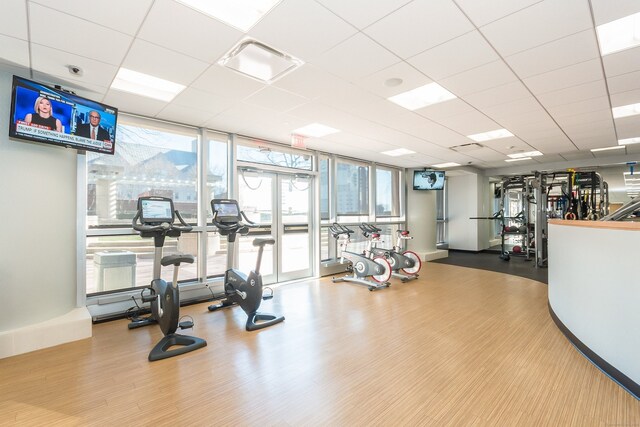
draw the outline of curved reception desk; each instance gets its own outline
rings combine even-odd
[[[548,293],[549,307],[552,318],[565,335],[586,357],[637,398],[640,399],[640,278],[638,266],[640,262],[640,223],[607,221],[581,221],[549,220],[548,235],[548,253],[549,257],[548,278],[549,288]]]

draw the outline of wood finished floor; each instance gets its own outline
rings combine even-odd
[[[420,280],[404,284],[396,281],[391,288],[370,293],[365,287],[323,279],[279,287],[273,302],[263,303],[263,312],[271,308],[286,315],[286,322],[258,332],[244,332],[245,314],[238,308],[208,314],[205,303],[183,308],[181,313],[193,316],[197,324],[193,334],[206,339],[209,346],[180,357],[149,363],[147,353],[162,335],[157,326],[128,331],[125,320],[93,325],[93,338],[0,360],[0,425],[60,425],[249,426],[466,425],[640,426],[640,403],[597,369],[571,346],[550,318],[547,307],[547,286],[529,279],[470,268],[427,263]]]

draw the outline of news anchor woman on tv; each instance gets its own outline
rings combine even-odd
[[[24,120],[29,124],[34,124],[46,127],[51,130],[54,130],[58,132],[62,132],[62,125],[60,120],[52,116],[52,105],[50,100],[43,96],[39,96],[34,103],[34,108],[35,114],[30,113],[26,115]]]
[[[89,112],[89,123],[83,124],[78,124],[74,133],[77,136],[83,137],[95,140],[103,141],[107,141],[111,140],[109,132],[103,128],[99,126],[101,118],[101,115],[97,111],[93,110]]]

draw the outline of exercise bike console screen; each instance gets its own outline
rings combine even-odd
[[[240,210],[238,204],[236,200],[226,199],[215,199],[211,201],[212,211],[217,214],[215,219],[220,223],[236,223],[241,221]]]
[[[141,217],[140,218],[143,223],[162,223],[164,222],[173,223],[174,219],[173,212],[173,204],[172,200],[168,198],[155,197],[141,198],[138,201],[139,203],[138,207],[141,213]]]

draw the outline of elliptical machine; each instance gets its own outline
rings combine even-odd
[[[271,299],[274,294],[263,296],[262,275],[259,273],[264,245],[273,245],[276,241],[272,238],[255,238],[252,245],[259,247],[255,270],[251,271],[248,276],[233,267],[234,263],[234,245],[236,241],[237,234],[247,234],[249,227],[255,226],[240,209],[236,200],[228,199],[212,199],[211,204],[213,215],[212,223],[218,228],[221,235],[226,235],[228,244],[227,251],[227,271],[225,272],[224,283],[225,298],[219,303],[208,307],[209,312],[237,304],[244,310],[248,317],[246,324],[246,331],[252,331],[264,328],[283,321],[285,317],[258,312],[262,300]]]
[[[369,223],[362,223],[359,227],[366,238],[370,239],[372,243],[371,250],[372,255],[384,256],[390,264],[392,271],[392,276],[399,277],[403,283],[418,278],[418,273],[421,268],[421,261],[419,256],[415,252],[408,250],[402,251],[402,240],[408,240],[413,239],[408,230],[396,230],[397,235],[396,244],[390,249],[378,248],[375,243],[380,242],[380,233],[381,229]]]
[[[332,236],[338,240],[342,249],[340,263],[344,264],[346,259],[351,262],[349,269],[354,274],[350,276],[336,277],[332,278],[333,282],[345,281],[365,285],[371,291],[390,286],[389,280],[392,272],[389,262],[382,256],[370,256],[372,244],[370,240],[367,243],[367,247],[363,254],[346,251],[350,242],[350,236],[354,231],[345,226],[335,223],[328,228]],[[374,280],[372,281],[367,279],[370,277]]]
[[[137,212],[132,221],[133,228],[144,238],[152,237],[154,239],[155,253],[153,268],[153,279],[149,287],[142,291],[142,301],[150,303],[151,309],[151,315],[145,318],[132,320],[128,327],[132,329],[156,323],[160,326],[164,336],[154,347],[149,354],[148,361],[155,361],[187,353],[206,346],[206,341],[200,338],[176,334],[177,328],[186,329],[193,327],[193,321],[187,321],[179,323],[179,312],[180,302],[179,298],[178,275],[180,263],[194,263],[194,255],[186,254],[177,254],[162,256],[165,237],[178,237],[184,232],[189,232],[193,229],[183,220],[178,211],[174,209],[173,202],[170,198],[151,196],[138,198]],[[161,278],[161,266],[166,266],[174,264],[173,282],[168,283]],[[176,217],[180,221],[181,225],[174,224]],[[145,290],[149,290],[149,294],[144,294]]]

